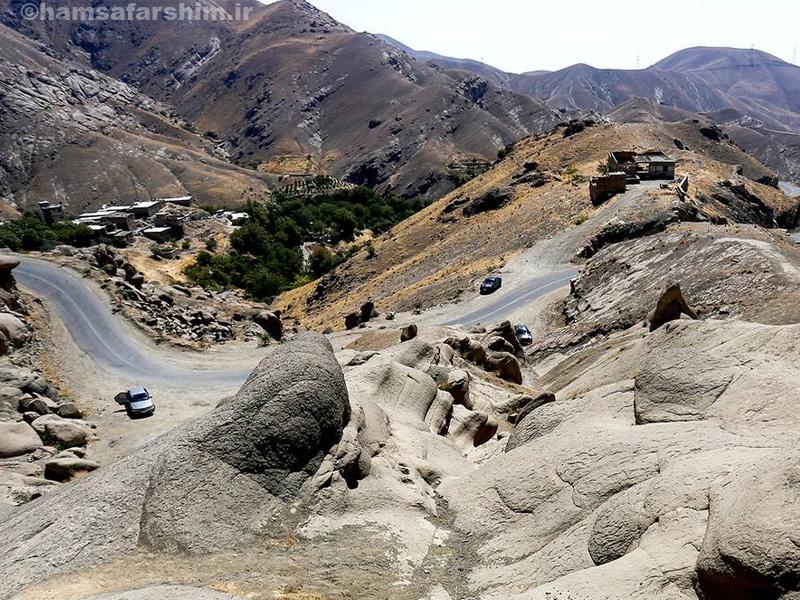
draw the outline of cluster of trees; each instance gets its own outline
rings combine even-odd
[[[0,227],[0,246],[15,251],[34,251],[49,250],[59,244],[66,244],[78,247],[85,247],[93,244],[92,233],[86,226],[67,221],[59,222],[49,226],[36,214],[27,212],[20,219],[3,223]]]
[[[304,264],[301,248],[304,242],[321,241],[331,244],[353,241],[360,230],[369,229],[379,235],[421,208],[420,203],[408,203],[392,196],[382,197],[369,188],[356,187],[307,198],[294,198],[278,192],[268,203],[249,203],[245,209],[251,218],[231,236],[229,251],[221,254],[199,253],[196,262],[185,270],[187,275],[194,283],[212,289],[242,288],[254,299],[265,300],[284,290],[303,284],[328,272],[348,257],[353,250],[334,253],[324,247],[317,248],[311,255],[307,265]]]

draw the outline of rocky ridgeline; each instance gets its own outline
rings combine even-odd
[[[17,290],[12,273],[18,262],[15,258],[0,256],[0,280],[2,303],[0,315],[0,423],[0,514],[7,512],[13,506],[25,503],[40,496],[60,483],[98,467],[97,463],[86,459],[87,445],[93,434],[94,425],[84,420],[82,411],[74,402],[63,398],[41,373],[21,364],[33,362],[28,348],[35,339],[27,319],[27,310]]]
[[[238,338],[249,340],[266,333],[273,339],[280,340],[284,331],[278,314],[266,312],[260,305],[246,301],[236,293],[229,291],[218,293],[198,288],[176,284],[165,286],[146,281],[144,276],[123,256],[108,245],[101,244],[91,248],[80,250],[70,247],[61,246],[55,250],[60,254],[84,260],[104,273],[103,284],[126,314],[156,338],[183,343],[206,345],[223,343]]]

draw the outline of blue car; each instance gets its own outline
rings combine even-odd
[[[152,416],[155,411],[155,405],[152,397],[145,387],[137,386],[131,388],[126,392],[118,394],[115,399],[118,403],[124,405],[128,417],[132,419],[145,418]]]
[[[480,294],[485,295],[490,294],[501,288],[502,282],[502,278],[495,276],[489,276],[481,283],[480,288]]]

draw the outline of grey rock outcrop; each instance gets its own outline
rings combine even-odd
[[[174,585],[158,585],[121,592],[114,592],[91,597],[84,600],[204,600],[234,600],[244,598],[204,588]]]
[[[648,317],[649,327],[650,331],[654,331],[666,323],[678,319],[684,314],[693,319],[697,319],[696,313],[688,304],[684,298],[679,283],[673,283],[664,290],[659,298],[655,308]]]
[[[493,372],[502,379],[521,385],[523,381],[521,367],[518,360],[514,355],[507,352],[492,352],[486,355],[483,365],[487,371]]]
[[[206,552],[250,542],[283,504],[297,497],[304,483],[316,473],[328,451],[339,442],[350,415],[347,387],[330,345],[321,334],[302,334],[292,341],[270,351],[234,397],[220,404],[210,413],[182,425],[131,454],[36,503],[21,507],[0,524],[0,536],[4,541],[4,552],[0,560],[0,577],[11,594],[26,584],[63,571],[87,567],[133,551],[140,545],[161,551]],[[32,542],[38,548],[35,554],[29,553]]]
[[[798,550],[800,523],[800,506],[796,500],[800,491],[800,461],[797,448],[795,447],[768,455],[741,469],[711,491],[708,527],[697,562],[699,586],[703,598],[710,599],[746,600],[752,598],[794,598],[800,591],[800,554]]]

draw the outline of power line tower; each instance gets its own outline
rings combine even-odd
[[[797,52],[798,50],[796,44],[793,49],[792,62],[793,64],[797,64]]]
[[[640,55],[637,55],[636,58],[636,68],[637,70],[641,68],[641,66]]]
[[[753,67],[755,66],[755,51],[754,44],[751,44],[750,52],[749,56],[750,62],[750,66]]]

